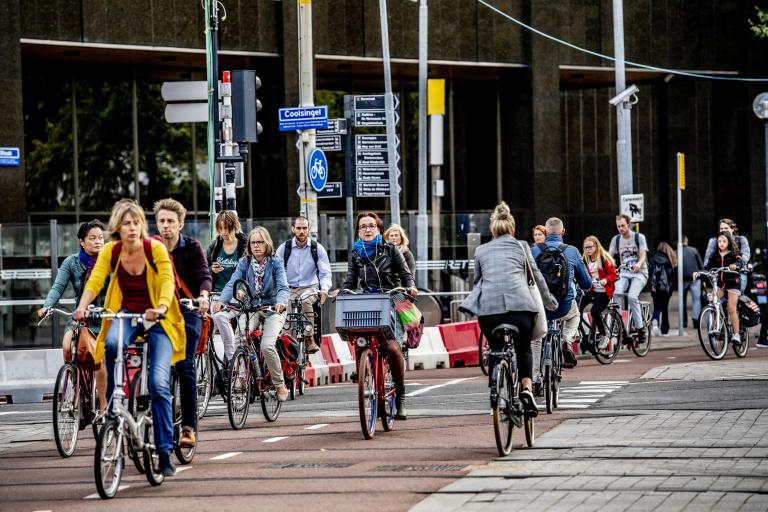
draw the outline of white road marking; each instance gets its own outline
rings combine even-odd
[[[237,456],[238,455],[242,454],[242,452],[228,452],[223,454],[215,456],[210,458],[210,460],[222,460]]]
[[[267,440],[261,441],[264,443],[272,443],[280,441],[288,438],[288,436],[277,436],[279,437],[274,437],[266,439]]]
[[[435,389],[459,383],[464,381],[471,380],[475,379],[477,377],[473,377],[469,378],[465,378],[455,379],[445,383],[426,387],[409,393],[406,393],[405,397],[410,397],[419,395]]]
[[[590,407],[588,406],[590,405],[584,404],[561,404],[561,402],[558,402],[558,407],[555,409],[582,409]]]
[[[568,398],[562,398],[557,402],[562,404],[569,403],[595,403],[600,399],[594,398],[576,398],[572,399]]]
[[[628,359],[617,359],[613,361],[616,363],[627,363],[631,361]]]
[[[581,380],[580,385],[584,386],[585,385],[589,386],[590,385],[616,385],[627,384],[630,382],[625,380],[624,380],[622,381],[582,381]]]
[[[94,493],[83,498],[86,499],[99,499],[100,497],[98,493]],[[118,492],[126,489],[130,487],[130,485],[122,485],[118,487]]]
[[[579,387],[575,388],[564,388],[559,391],[562,393],[582,393],[586,392],[593,393],[611,393],[619,388],[590,388]]]
[[[27,414],[37,414],[50,413],[50,411],[48,410],[41,410],[37,411],[14,411],[0,412],[0,415],[8,415]]]
[[[179,473],[193,468],[193,466],[186,465],[188,466],[183,466],[177,467],[176,471],[177,475]]]
[[[325,424],[324,423],[320,424],[317,424],[306,427],[305,426],[305,430],[316,430],[324,427],[329,426],[329,424]]]

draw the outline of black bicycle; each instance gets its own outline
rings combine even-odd
[[[507,455],[511,452],[513,432],[514,427],[524,428],[526,443],[528,447],[532,447],[535,439],[535,420],[533,414],[526,414],[522,403],[519,397],[520,386],[513,341],[514,336],[518,334],[518,329],[514,326],[507,324],[501,324],[494,328],[493,335],[504,340],[503,347],[499,351],[489,350],[489,361],[493,363],[490,389],[490,399],[496,445],[500,455]]]
[[[562,363],[563,359],[562,348],[562,334],[561,336],[562,323],[561,319],[548,320],[548,331],[542,343],[540,367],[547,413],[551,414],[558,405],[559,400],[560,384],[562,380]]]
[[[619,305],[611,301],[601,314],[605,331],[605,335],[607,343],[602,349],[598,342],[598,333],[594,326],[594,317],[589,322],[582,313],[579,325],[579,333],[582,353],[590,352],[600,364],[611,364],[615,359],[622,343],[624,326],[619,309]]]

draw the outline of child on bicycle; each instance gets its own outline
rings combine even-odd
[[[613,257],[605,250],[596,236],[589,236],[584,240],[582,258],[592,281],[592,286],[583,297],[580,304],[580,310],[583,311],[587,305],[592,304],[591,313],[592,323],[597,333],[595,340],[598,350],[605,350],[608,346],[608,340],[602,314],[613,296],[615,287],[615,283],[618,277]]]
[[[733,341],[737,343],[741,342],[739,331],[739,319],[737,307],[740,294],[740,276],[736,271],[741,269],[744,263],[741,257],[737,243],[732,234],[728,232],[721,232],[717,239],[717,249],[706,262],[705,269],[710,270],[723,267],[729,268],[732,272],[720,272],[718,280],[718,297],[721,298],[727,294],[727,312],[732,325]],[[695,280],[699,273],[694,273]]]

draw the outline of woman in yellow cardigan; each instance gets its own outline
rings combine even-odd
[[[112,273],[105,301],[105,308],[115,312],[143,313],[147,322],[156,322],[160,314],[166,316],[148,330],[148,349],[150,364],[149,386],[154,427],[154,437],[159,458],[159,470],[166,476],[174,476],[175,468],[170,457],[173,446],[173,427],[170,390],[171,365],[185,357],[184,321],[175,295],[175,283],[170,258],[162,242],[148,239],[146,218],[142,208],[134,200],[121,200],[113,207],[108,229],[121,245],[117,261],[113,266],[113,250],[117,242],[107,243],[100,253],[74,315],[77,320],[87,317],[86,307],[99,295],[106,275]],[[106,355],[108,379],[107,389],[110,399],[114,386],[114,366],[119,344],[117,323],[105,318],[97,343],[95,358],[98,362]],[[123,350],[145,329],[142,324],[132,327],[129,320],[121,320],[124,324]],[[150,244],[153,262],[149,261],[145,252],[144,243]]]

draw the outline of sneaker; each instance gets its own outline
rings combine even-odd
[[[196,444],[196,440],[194,430],[192,427],[182,427],[182,435],[179,441],[179,446],[183,448],[193,448]]]
[[[308,354],[313,354],[319,351],[320,350],[319,348],[312,337],[307,337],[309,338],[305,338],[305,349]]]
[[[575,355],[571,347],[569,342],[562,342],[563,360],[562,364],[563,368],[574,368],[577,364],[577,360]]]
[[[535,400],[533,395],[531,391],[527,389],[524,389],[520,392],[519,397],[524,409],[525,414],[530,417],[534,417],[538,416],[538,408]]]
[[[604,335],[599,335],[596,339],[596,343],[599,350],[603,352],[607,348],[609,343],[609,339]]]
[[[652,322],[652,326],[651,331],[652,336],[657,336],[661,335],[657,320],[653,320]]]
[[[400,394],[396,394],[396,409],[394,418],[397,420],[407,420],[407,415],[405,403],[405,397]]]
[[[736,344],[740,344],[741,342],[740,334],[738,333],[737,333],[732,336],[732,341]]]
[[[172,460],[171,461],[170,453],[166,453],[162,454],[159,454],[158,472],[162,474],[165,477],[171,477],[175,476],[176,472],[176,468]]]
[[[278,402],[282,402],[286,401],[289,395],[289,391],[285,385],[282,385],[277,388],[276,394]]]
[[[644,329],[640,329],[636,331],[637,337],[637,342],[640,344],[644,343],[646,340],[645,334],[645,330]]]
[[[768,340],[758,340],[756,344],[756,347],[761,348],[768,348]]]

